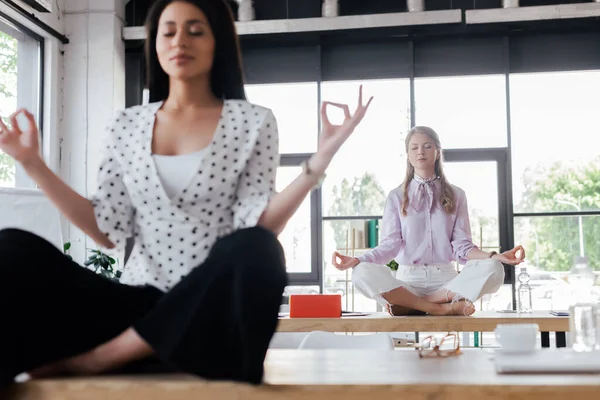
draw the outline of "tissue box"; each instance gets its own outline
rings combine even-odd
[[[290,314],[290,318],[341,318],[342,309],[341,311],[342,298],[340,294],[293,294],[289,296]]]

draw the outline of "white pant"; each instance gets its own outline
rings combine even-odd
[[[503,264],[494,260],[487,259],[483,260],[469,260],[459,274],[452,264],[419,266],[399,266],[395,276],[388,266],[364,262],[357,265],[354,269],[352,275],[353,284],[358,292],[369,298],[373,299],[385,307],[388,303],[381,295],[402,286],[419,297],[424,297],[441,290],[449,291],[473,302],[486,294],[494,293],[503,285],[505,275]]]

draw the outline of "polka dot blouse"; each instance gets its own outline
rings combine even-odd
[[[150,284],[162,290],[167,291],[204,260],[217,239],[240,228],[255,226],[275,189],[275,175],[279,162],[277,125],[273,113],[268,109],[239,100],[227,100],[224,105],[218,126],[197,171],[185,189],[171,199],[164,190],[151,153],[152,134],[156,113],[162,104],[161,102],[126,109],[119,113],[109,127],[107,148],[99,169],[97,193],[91,198],[99,227],[118,248],[123,250],[127,238],[134,237],[136,244],[120,278],[122,283],[134,285]]]

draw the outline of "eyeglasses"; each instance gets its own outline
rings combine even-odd
[[[420,343],[415,346],[417,350],[420,358],[435,357],[446,357],[461,354],[460,346],[457,334],[453,333],[449,333],[439,340],[433,336],[428,336]]]

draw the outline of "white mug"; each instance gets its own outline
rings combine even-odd
[[[502,352],[509,353],[526,353],[536,350],[537,346],[537,335],[539,331],[539,324],[498,324],[494,332],[497,340],[501,347]]]

